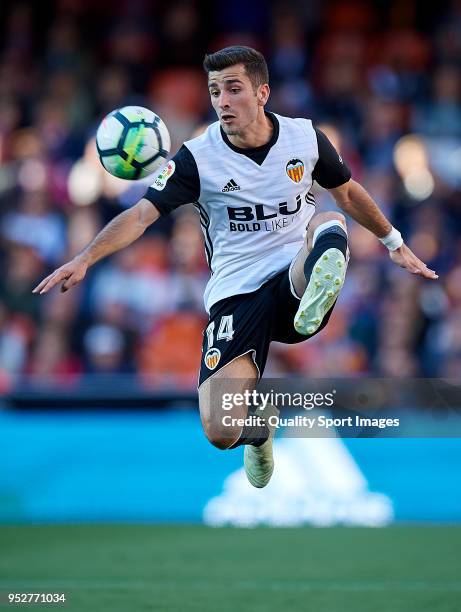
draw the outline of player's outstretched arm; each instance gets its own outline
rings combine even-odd
[[[393,228],[376,203],[363,186],[351,179],[346,183],[330,190],[338,205],[355,220],[373,233],[386,244],[388,239],[389,255],[393,262],[413,273],[429,279],[435,279],[439,276],[422,261],[403,243],[397,248],[392,247],[393,234],[399,237],[399,233]]]
[[[89,267],[101,259],[129,245],[142,235],[147,227],[157,220],[159,213],[150,201],[143,198],[134,206],[118,215],[107,224],[87,247],[70,261],[59,268],[44,279],[33,289],[33,293],[45,294],[56,285],[62,282],[61,291],[65,292],[83,279]]]

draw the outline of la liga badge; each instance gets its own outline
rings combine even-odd
[[[152,187],[157,190],[160,191],[164,189],[168,180],[173,174],[175,171],[175,162],[171,159],[164,167],[153,183]]]

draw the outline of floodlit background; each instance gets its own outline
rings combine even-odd
[[[94,136],[99,120],[112,109],[132,103],[149,107],[161,116],[170,130],[174,154],[184,140],[213,120],[201,65],[204,53],[235,43],[259,48],[269,60],[272,94],[267,108],[283,115],[309,117],[324,130],[351,167],[354,178],[365,185],[417,255],[440,274],[438,282],[424,282],[392,265],[386,251],[372,235],[350,221],[351,262],[345,286],[329,326],[311,341],[294,346],[272,345],[266,373],[274,377],[461,377],[461,2],[379,2],[187,2],[62,0],[54,2],[1,2],[0,11],[0,522],[130,521],[199,522],[222,524],[328,525],[333,524],[385,525],[397,521],[461,521],[459,483],[460,440],[349,440],[281,440],[277,445],[277,473],[265,492],[250,490],[241,471],[241,450],[224,454],[207,444],[198,421],[195,390],[205,316],[202,297],[208,275],[199,221],[189,205],[153,225],[137,243],[92,268],[83,284],[64,295],[56,290],[43,298],[30,293],[40,279],[81,250],[103,225],[142,196],[150,181],[125,182],[105,173],[96,156]],[[317,188],[318,211],[335,207],[329,194]]]

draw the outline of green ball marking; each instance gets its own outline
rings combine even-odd
[[[141,125],[135,128],[132,128],[129,130],[124,142],[123,149],[128,155],[127,159],[123,161],[123,167],[124,171],[128,172],[133,169],[132,165],[132,161],[141,150],[143,146],[144,142],[144,136],[146,129],[146,125]]]

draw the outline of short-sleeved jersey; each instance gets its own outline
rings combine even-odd
[[[204,134],[187,142],[166,165],[148,190],[146,196],[163,215],[183,204],[193,202],[198,211],[205,240],[205,248],[211,276],[205,292],[204,301],[208,313],[213,304],[229,296],[253,292],[268,280],[288,267],[302,246],[307,226],[315,211],[315,199],[312,193],[312,184],[314,179],[327,188],[332,188],[347,182],[351,176],[349,170],[323,133],[315,129],[310,120],[288,118],[269,113],[274,129],[270,142],[255,149],[239,149],[231,144],[217,122],[210,125]]]

